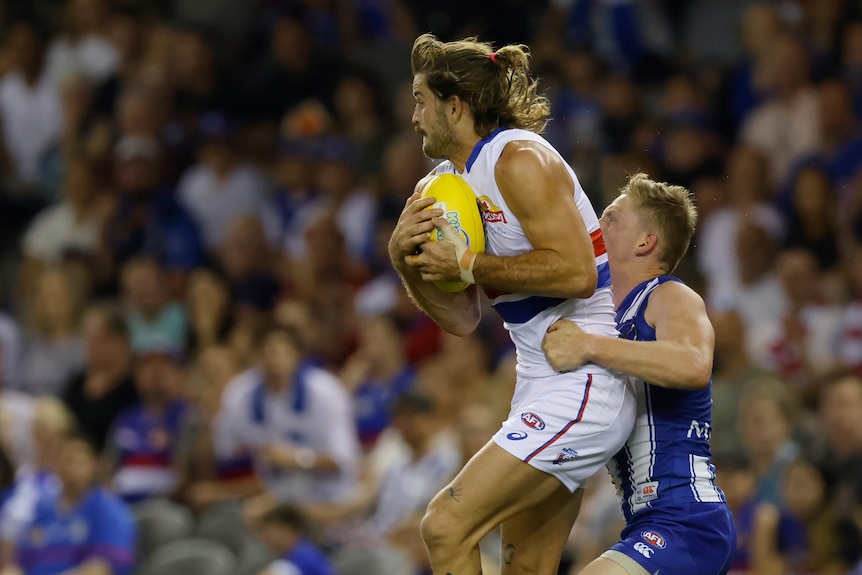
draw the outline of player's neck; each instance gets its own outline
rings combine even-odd
[[[634,288],[645,281],[658,277],[666,273],[662,268],[651,263],[636,260],[625,264],[620,264],[614,265],[613,262],[609,262],[613,290],[614,308],[617,309]]]
[[[448,158],[456,169],[458,173],[463,173],[470,158],[476,146],[482,139],[474,133],[471,134],[459,139],[459,145],[456,151]]]

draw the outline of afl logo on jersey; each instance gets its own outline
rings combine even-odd
[[[643,539],[652,545],[660,549],[664,549],[666,545],[665,539],[659,534],[653,531],[643,531],[641,535]]]
[[[537,430],[541,431],[545,428],[545,424],[543,420],[539,416],[534,413],[530,412],[525,412],[521,414],[522,422],[531,428]]]

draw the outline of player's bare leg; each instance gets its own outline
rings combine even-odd
[[[573,494],[567,488],[560,484],[556,492],[539,504],[507,520],[502,526],[502,575],[557,575],[562,552],[578,514],[584,492],[581,488]]]
[[[536,506],[557,493],[561,485],[558,479],[523,462],[490,441],[470,460],[452,482],[433,499],[422,521],[421,529],[434,575],[481,575],[481,566],[478,548],[479,541],[496,526],[529,509]]]
[[[620,562],[603,557],[597,558],[581,571],[578,575],[650,575],[650,573],[639,564],[622,553],[618,553],[615,555],[619,558]]]

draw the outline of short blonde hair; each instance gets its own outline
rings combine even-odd
[[[662,247],[659,261],[665,266],[667,273],[671,273],[685,254],[695,231],[697,219],[697,211],[691,193],[684,187],[651,180],[645,173],[639,173],[630,177],[620,193],[627,195],[636,201],[638,210],[647,217],[645,223],[656,231],[660,238]]]

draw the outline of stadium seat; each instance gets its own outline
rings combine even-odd
[[[154,499],[139,504],[133,507],[133,512],[135,516],[138,528],[138,555],[144,559],[164,544],[191,536],[194,524],[194,520],[190,511],[181,506],[166,500]]]
[[[216,542],[204,539],[193,538],[176,541],[162,545],[146,560],[135,575],[236,575],[236,561],[232,552],[224,546]]]
[[[240,508],[234,501],[210,507],[199,516],[194,529],[194,537],[215,541],[222,544],[228,548],[239,558],[243,551],[253,540],[252,536],[246,528],[240,513]]]
[[[257,575],[266,567],[276,559],[277,557],[260,542],[252,539],[242,550],[239,555],[237,571],[238,575]]]
[[[372,548],[360,547],[343,548],[335,552],[332,557],[333,566],[340,575],[413,575],[413,564],[410,558],[402,552],[390,547],[381,546]]]

